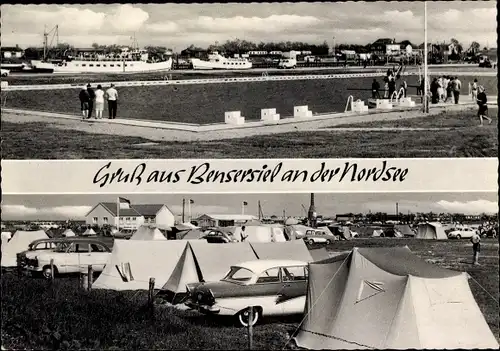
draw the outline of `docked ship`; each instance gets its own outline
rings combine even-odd
[[[252,69],[252,63],[248,59],[236,57],[237,58],[227,58],[221,55],[217,52],[214,52],[208,55],[208,60],[203,60],[195,58],[191,59],[191,62],[193,69],[198,70],[224,69],[229,70]]]
[[[76,56],[69,55],[65,57],[57,62],[31,61],[32,67],[37,70],[52,70],[53,73],[134,73],[160,71],[171,70],[173,61],[171,57],[163,59],[149,59],[149,55],[147,51],[138,49],[130,51],[125,47],[120,54],[105,54],[104,52],[92,49],[92,53],[87,50],[79,50]]]

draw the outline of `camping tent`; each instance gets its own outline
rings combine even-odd
[[[329,258],[330,256],[328,252],[325,247],[320,247],[322,248],[317,248],[309,250],[309,252],[313,259],[313,261],[320,261]]]
[[[312,230],[312,231],[316,230],[314,228],[303,225],[298,224],[296,225],[290,225],[285,227],[285,231],[287,235],[289,240],[294,240],[303,238],[306,235],[307,231]]]
[[[397,248],[354,248],[351,252],[322,261],[309,264],[309,283],[306,300],[305,316],[295,340],[298,346],[311,349],[358,349],[362,348],[387,349],[438,349],[449,348],[453,349],[498,348],[498,344],[478,306],[470,290],[467,273],[452,271],[435,266],[424,261],[415,255],[406,246]]]
[[[372,233],[372,237],[381,237],[384,232],[383,229],[374,229]]]
[[[244,241],[251,242],[282,242],[286,241],[286,239],[282,228],[262,225],[253,225],[251,226],[245,226],[244,236],[248,237]],[[241,240],[242,234],[242,228],[238,227],[239,228],[235,228],[234,235],[235,240]]]
[[[198,229],[189,229],[191,230],[182,231],[177,233],[177,239],[180,240],[197,240],[206,234],[204,232]]]
[[[409,225],[394,225],[395,229],[399,232],[405,237],[413,237],[415,236],[415,232],[411,229]]]
[[[81,235],[88,236],[93,235],[97,235],[95,231],[91,228],[89,228]]]
[[[231,265],[235,265],[244,261],[256,260],[257,258],[252,248],[248,242],[239,243],[213,244],[201,240],[199,241],[189,241],[183,250],[181,258],[178,260],[169,279],[163,287],[167,294],[177,294],[186,292],[186,284],[198,282],[202,280],[207,281],[217,281],[223,278],[229,270]]]
[[[62,234],[63,237],[73,237],[77,235],[69,228],[65,230]]]
[[[419,225],[418,230],[416,237],[418,239],[439,239],[437,240],[447,239],[447,236],[443,228],[440,223],[432,222],[428,223],[424,223]]]
[[[155,228],[146,226],[142,226],[138,228],[138,230],[131,236],[130,240],[167,240],[167,239],[161,232],[158,228]]]
[[[2,255],[1,260],[1,267],[12,267],[17,266],[17,254],[22,252],[28,249],[29,244],[34,241],[40,239],[48,239],[48,237],[43,230],[31,231],[23,231],[18,230],[14,234],[11,239],[7,242],[3,240],[1,248]]]
[[[2,244],[5,239],[6,241],[6,242],[12,238],[12,233],[10,232],[3,232],[2,230],[1,236]]]
[[[287,260],[289,259],[310,262],[314,260],[310,253],[304,241],[302,240],[294,240],[292,241],[283,242],[267,243],[251,243],[251,246],[256,255],[258,259],[270,259]]]
[[[94,282],[93,287],[100,289],[125,290],[148,290],[149,282],[149,278],[155,278],[155,288],[160,289],[167,282],[188,241],[166,240],[126,240],[118,239],[114,241],[112,253],[103,271],[97,280]]]

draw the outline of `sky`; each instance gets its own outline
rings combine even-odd
[[[368,44],[379,38],[394,38],[398,41],[407,39],[418,45],[424,41],[423,26],[424,2],[380,2],[268,3],[194,4],[100,4],[66,5],[1,5],[1,26],[2,46],[11,46],[17,44],[22,47],[42,45],[44,26],[49,30],[58,24],[60,40],[76,47],[90,47],[92,43],[130,45],[134,32],[140,46],[155,45],[165,46],[180,51],[192,44],[205,47],[216,42],[222,43],[229,39],[238,38],[256,42],[265,41],[301,41],[318,44],[325,41],[332,46],[334,36],[337,43]],[[473,40],[478,41],[481,46],[496,46],[496,1],[433,1],[428,3],[428,40],[433,41],[448,41],[453,37],[468,47]]]
[[[396,201],[399,205],[399,211],[403,213],[412,212],[431,212],[439,213],[443,212],[473,214],[488,213],[498,213],[498,193],[486,193],[351,193],[315,194],[315,205],[318,213],[327,216],[351,212],[356,213],[379,212],[395,213]],[[182,214],[182,199],[192,199],[194,203],[191,208],[193,218],[203,214],[241,214],[243,200],[248,203],[244,213],[258,216],[258,203],[260,199],[262,209],[265,216],[276,215],[280,217],[285,209],[287,216],[304,216],[305,212],[302,207],[309,208],[310,194],[205,194],[191,195],[126,194],[122,196],[130,200],[132,204],[164,203],[177,215]],[[112,195],[4,195],[2,202],[2,220],[49,220],[82,219],[88,211],[99,202],[116,202],[116,198]]]

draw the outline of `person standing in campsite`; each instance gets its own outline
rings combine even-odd
[[[391,99],[393,94],[396,90],[396,82],[394,77],[391,77],[391,80],[390,78],[388,83],[389,95],[389,99]]]
[[[245,234],[245,226],[242,226],[241,229],[240,237],[240,241],[243,242],[248,238],[248,235]]]
[[[488,113],[487,98],[484,87],[480,85],[479,89],[479,93],[477,95],[477,103],[479,107],[478,112],[478,116],[480,120],[480,126],[483,126],[483,118],[488,120],[489,124],[493,123],[492,122],[492,119],[488,117]]]
[[[471,89],[472,101],[476,101],[477,100],[478,92],[478,83],[477,79],[474,79],[474,81],[471,86]]]
[[[109,119],[116,119],[117,109],[118,93],[116,89],[114,84],[111,84],[110,88],[106,89],[106,94],[108,102],[108,105]]]
[[[95,94],[95,93],[90,83],[87,85],[87,89],[89,96],[89,106],[88,119],[90,119],[93,111],[94,106]]]
[[[87,119],[88,117],[89,104],[90,96],[88,92],[86,87],[85,86],[81,88],[79,95],[79,99],[81,103],[81,108],[83,119]]]
[[[98,85],[96,90],[95,93],[95,111],[96,115],[95,118],[98,119],[102,119],[102,116],[104,108],[104,97],[105,93],[103,90],[101,85]]]
[[[455,104],[458,104],[459,102],[460,91],[461,87],[461,83],[457,76],[455,77],[452,82],[452,87],[454,99]]]
[[[473,251],[473,264],[475,265],[479,265],[478,258],[479,260],[480,247],[480,243],[481,239],[477,232],[475,231],[470,240],[473,246],[472,245]]]
[[[372,86],[372,98],[375,99],[379,99],[381,98],[379,93],[380,85],[376,79],[373,79]]]

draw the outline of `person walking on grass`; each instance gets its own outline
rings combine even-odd
[[[477,100],[478,90],[478,83],[477,79],[474,79],[474,83],[473,81],[471,88],[471,93],[472,101],[476,101]]]
[[[86,87],[85,86],[81,88],[79,95],[79,99],[81,103],[82,119],[87,119],[89,114],[89,104],[90,96],[88,92]]]
[[[110,89],[109,87],[106,91],[106,95],[108,102],[108,107],[109,119],[116,119],[117,109],[118,93],[116,89],[114,84],[111,84]]]
[[[483,119],[489,120],[488,121],[490,125],[492,123],[492,119],[488,117],[488,113],[487,98],[484,87],[480,86],[478,90],[479,90],[476,100],[479,107],[478,112],[478,116],[480,120],[480,126],[483,126]]]
[[[470,240],[473,246],[472,245],[473,251],[473,264],[475,265],[479,265],[478,258],[479,260],[480,247],[480,243],[481,239],[477,232],[476,233],[475,231]]]
[[[373,79],[372,86],[372,98],[374,99],[378,99],[382,98],[380,96],[379,89],[380,91],[380,85],[376,79]]]
[[[104,108],[104,97],[105,93],[103,90],[101,85],[97,85],[97,89],[95,92],[95,111],[96,115],[95,118],[98,119],[102,119],[102,116]]]
[[[90,119],[91,118],[94,107],[95,93],[93,88],[92,88],[90,83],[88,84],[87,85],[87,90],[89,94],[89,106],[88,119]]]

